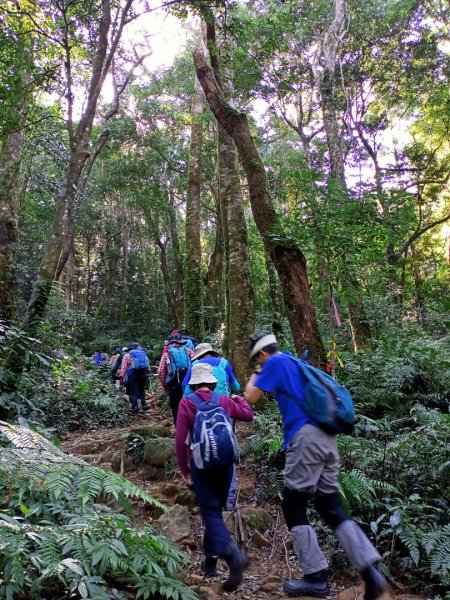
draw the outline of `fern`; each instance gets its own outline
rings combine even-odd
[[[118,475],[67,456],[50,444],[36,444],[30,448],[3,447],[0,456],[0,502],[5,512],[0,512],[0,572],[3,578],[0,582],[0,597],[11,598],[15,596],[41,598],[70,595],[101,600],[119,597],[111,590],[118,587],[131,587],[144,598],[148,596],[142,581],[147,581],[162,597],[192,600],[197,596],[177,579],[180,568],[188,558],[167,540],[156,535],[150,526],[134,527],[131,518],[124,514],[117,514],[99,501],[113,499],[125,504],[128,498],[135,498],[164,509],[163,505],[139,487]],[[0,431],[7,434],[4,446],[15,444],[29,436],[22,429],[0,424]],[[33,434],[38,443],[39,434]]]
[[[366,505],[373,505],[378,492],[388,492],[392,494],[397,494],[398,490],[392,485],[386,482],[373,479],[369,477],[358,469],[354,469],[350,471],[341,471],[339,477],[339,492],[341,501],[345,509],[349,511],[360,508]]]

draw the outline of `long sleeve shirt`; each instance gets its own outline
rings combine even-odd
[[[121,365],[119,375],[120,378],[125,378],[128,369],[131,365],[131,355],[128,353],[124,355]]]
[[[178,464],[183,475],[187,476],[190,471],[189,463],[192,456],[192,452],[190,446],[197,409],[194,403],[187,397],[183,397],[179,405],[176,429],[176,455]],[[219,404],[227,413],[231,418],[248,422],[252,421],[254,417],[252,409],[244,398],[236,395],[231,398],[225,395],[221,395]],[[204,402],[208,402],[211,398],[212,392],[207,389],[200,389],[195,392],[200,399]]]
[[[157,376],[161,387],[167,395],[168,392],[167,385],[167,378],[168,368],[170,361],[168,351],[169,346],[165,344],[163,350],[157,372]],[[185,348],[190,357],[195,353],[188,347]]]

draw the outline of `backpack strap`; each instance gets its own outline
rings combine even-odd
[[[222,394],[217,393],[213,391],[210,402],[212,402],[217,406],[221,405],[220,404],[220,399]]]

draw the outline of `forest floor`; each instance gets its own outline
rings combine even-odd
[[[279,503],[257,501],[255,495],[258,483],[251,460],[243,461],[237,470],[239,510],[235,513],[223,513],[231,533],[236,537],[251,560],[251,566],[245,573],[241,587],[234,593],[221,592],[221,584],[227,577],[227,566],[219,561],[217,577],[208,579],[203,576],[199,566],[202,553],[202,526],[194,494],[187,489],[174,465],[173,460],[157,467],[147,464],[134,465],[129,453],[130,442],[135,432],[147,427],[162,426],[175,435],[170,413],[164,413],[154,397],[148,394],[151,409],[144,414],[131,419],[128,426],[115,429],[102,429],[85,433],[72,433],[62,445],[64,451],[83,459],[91,464],[115,470],[143,488],[154,497],[170,507],[168,516],[162,515],[162,511],[137,502],[132,505],[138,523],[150,523],[177,543],[191,558],[191,566],[185,573],[183,579],[186,585],[197,589],[201,588],[203,597],[215,598],[220,597],[238,598],[243,600],[285,598],[282,592],[282,585],[285,579],[301,577],[301,573],[297,565]],[[356,572],[350,571],[338,571],[331,580],[332,592],[329,597],[338,600],[363,600],[364,587]],[[381,600],[421,600],[419,596],[408,595],[392,586],[391,595],[385,594]],[[249,425],[241,423],[238,432],[240,443],[251,433]]]

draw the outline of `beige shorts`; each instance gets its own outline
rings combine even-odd
[[[311,424],[306,424],[297,432],[287,446],[284,474],[284,484],[287,488],[298,491],[307,492],[313,494],[317,492],[324,494],[335,493],[338,489],[339,457],[336,436],[329,435]]]

